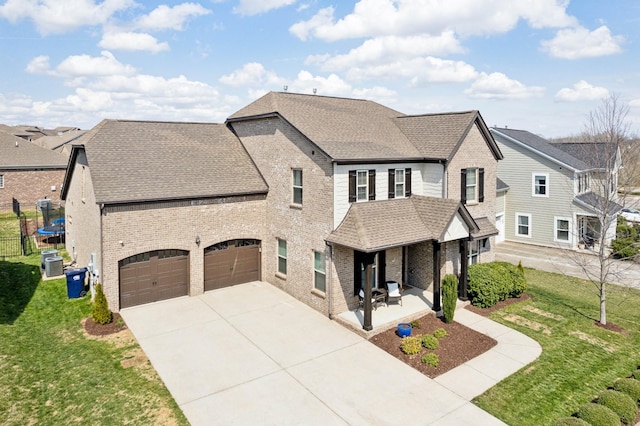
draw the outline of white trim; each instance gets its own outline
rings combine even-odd
[[[470,168],[466,168],[466,177],[465,196],[465,200],[466,204],[470,205],[474,205],[479,204],[479,167],[472,167]],[[468,189],[470,186],[468,177],[472,171],[475,176],[475,182],[473,185],[475,197],[472,200],[468,198]]]
[[[541,197],[548,198],[549,196],[549,185],[549,174],[547,173],[542,173],[532,172],[532,188],[531,192],[533,197]],[[537,194],[536,191],[536,178],[539,177],[543,177],[545,180],[544,186],[545,193],[543,194]]]
[[[293,205],[301,206],[304,200],[303,195],[303,168],[291,168],[292,174],[291,173],[292,180],[292,197],[291,201]],[[301,197],[300,203],[297,203],[295,199],[295,192],[298,187],[300,190],[300,199]],[[295,180],[296,182],[295,176],[296,172],[300,172],[300,185],[296,185]]]
[[[356,202],[364,202],[369,200],[369,174],[368,170],[364,169],[357,169],[356,172]],[[359,181],[359,177],[362,172],[365,176],[365,184],[360,186]],[[363,199],[360,199],[359,196],[360,193],[359,188],[363,187],[364,185],[365,191],[365,195]]]
[[[515,215],[515,235],[518,237],[531,238],[532,234],[532,215],[529,213],[522,213],[516,212]],[[528,218],[528,223],[527,227],[528,231],[528,234],[520,234],[519,231],[519,224],[518,217],[523,216]]]
[[[572,222],[571,218],[559,216],[554,216],[554,242],[565,243],[571,243],[572,229]],[[557,225],[559,220],[561,220],[566,221],[568,225],[567,234],[567,238],[566,240],[560,239],[558,237],[558,231],[559,229]]]
[[[327,289],[326,256],[324,252],[318,251],[313,250],[313,264],[314,274],[313,285],[314,290],[322,293],[326,293]],[[324,277],[324,290],[318,289],[316,279],[316,274],[322,274]],[[323,270],[316,269],[316,255],[321,255],[321,262]]]
[[[405,198],[406,186],[406,173],[404,168],[398,168],[394,170],[394,198],[398,199],[401,198]],[[402,173],[402,178],[399,183],[398,177],[398,173]],[[397,190],[400,185],[403,189],[399,195]]]

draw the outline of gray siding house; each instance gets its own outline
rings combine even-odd
[[[499,163],[498,175],[508,189],[504,196],[504,232],[500,239],[544,246],[574,249],[592,246],[601,232],[605,234],[606,245],[615,235],[615,214],[620,207],[614,202],[617,179],[617,173],[621,165],[619,151],[608,149],[601,144],[596,144],[580,149],[574,144],[552,144],[540,137],[524,130],[500,128],[491,128],[491,132],[504,155],[504,160]],[[599,211],[610,211],[609,219],[601,223]],[[604,164],[607,158],[611,159],[610,166]],[[602,178],[611,172],[611,177]]]

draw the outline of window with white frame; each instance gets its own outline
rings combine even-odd
[[[540,197],[549,197],[549,187],[548,189],[549,181],[549,175],[542,173],[533,173],[532,176],[533,185],[532,186],[532,195]]]
[[[314,288],[322,293],[326,292],[326,263],[325,254],[321,252],[314,251]]]
[[[531,237],[531,214],[520,213],[516,213],[516,223],[515,232],[516,236],[527,237]]]
[[[0,174],[0,189],[4,188],[4,175]]]
[[[403,198],[405,195],[405,170],[403,169],[395,169],[395,198]]]
[[[554,237],[555,241],[560,242],[569,242],[570,238],[570,231],[571,233],[570,225],[571,221],[569,218],[559,217],[554,218],[555,223],[554,228]]]
[[[587,173],[583,173],[578,176],[578,192],[579,194],[587,192],[589,189],[589,174]]]
[[[477,264],[479,259],[479,249],[480,241],[476,240],[469,242],[468,264],[471,265]]]
[[[357,197],[357,201],[364,201],[368,200],[368,174],[367,170],[357,170],[357,192],[356,190]]]
[[[286,240],[278,239],[278,272],[283,275],[287,275],[287,244]]]
[[[292,169],[292,203],[298,205],[302,205],[303,195],[303,173],[301,169]]]
[[[478,194],[477,187],[478,178],[477,176],[478,168],[467,168],[466,171],[466,195],[465,199],[467,203],[473,203],[478,201],[477,194]]]

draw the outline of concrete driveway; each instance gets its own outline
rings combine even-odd
[[[468,401],[465,397],[430,379],[275,287],[263,282],[254,282],[206,293],[201,296],[179,298],[126,309],[121,314],[162,379],[192,425],[245,424],[390,425],[394,424],[451,425],[469,424],[498,425],[502,423]]]

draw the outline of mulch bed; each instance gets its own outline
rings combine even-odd
[[[113,313],[112,321],[109,323],[103,325],[95,322],[92,317],[88,317],[84,323],[84,327],[87,333],[94,336],[103,336],[116,333],[122,330],[128,328],[124,322],[119,313]]]
[[[486,308],[482,308],[474,306],[470,304],[464,308],[478,314],[487,317],[492,313],[514,303],[518,303],[532,298],[533,296],[527,293],[523,293],[519,298],[512,298],[500,301],[491,307]]]

